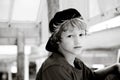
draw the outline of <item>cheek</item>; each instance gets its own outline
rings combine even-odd
[[[73,42],[69,40],[65,40],[65,41],[61,43],[62,46],[66,48],[69,48],[73,46]]]
[[[70,50],[71,50],[71,49],[70,45],[66,44],[62,43],[64,44],[61,44],[61,48],[64,50],[68,50],[66,51]]]
[[[61,39],[61,40],[60,44],[64,47],[65,46],[66,47],[70,47],[74,45],[74,41],[72,39],[68,38],[65,38]]]

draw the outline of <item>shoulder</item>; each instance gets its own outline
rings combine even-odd
[[[48,70],[53,68],[54,69],[59,69],[57,70],[63,69],[61,70],[65,69],[68,70],[69,68],[69,71],[71,67],[70,67],[64,57],[59,57],[61,56],[57,57],[55,56],[51,56],[46,60],[45,61],[42,65],[42,71]]]
[[[41,79],[42,77],[46,78],[47,75],[50,79],[51,77],[51,80],[58,80],[62,78],[64,78],[62,80],[66,79],[67,80],[71,80],[68,78],[71,78],[71,74],[72,70],[71,65],[70,67],[66,61],[65,61],[64,57],[59,57],[61,56],[58,57],[54,56],[50,56],[49,58],[45,60],[38,72],[37,74],[37,78],[40,78],[40,79],[37,80],[43,80]],[[47,80],[48,80],[48,79],[44,79]],[[56,79],[55,77],[56,75]]]
[[[52,65],[48,67],[42,71],[40,71],[38,75],[37,75],[39,79],[37,80],[43,80],[41,79],[48,80],[72,80],[72,77],[70,72],[69,74],[69,70],[67,70],[64,66],[60,65]]]
[[[65,72],[69,71],[67,69],[64,65],[57,64],[53,64],[55,65],[52,65],[46,68],[46,70],[45,68],[43,72],[57,72],[62,73],[64,71]]]

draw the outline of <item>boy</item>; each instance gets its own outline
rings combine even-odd
[[[115,64],[102,70],[97,71],[93,71],[86,66],[80,59],[76,58],[78,54],[80,54],[82,51],[81,41],[82,39],[86,34],[86,25],[82,17],[79,12],[75,9],[70,8],[62,11],[57,12],[53,18],[50,22],[49,26],[51,31],[52,35],[49,39],[49,40],[46,46],[46,50],[52,52],[51,56],[48,57],[42,65],[42,66],[39,71],[37,75],[36,80],[119,80],[119,78],[118,77],[120,64]]]

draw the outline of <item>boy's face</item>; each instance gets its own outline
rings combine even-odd
[[[83,37],[84,35],[85,37],[85,30],[81,30],[76,27],[75,29],[74,27],[72,31],[71,29],[66,31],[61,34],[61,42],[59,42],[59,51],[62,51],[60,52],[67,54],[65,53],[75,54],[79,54],[82,46],[81,45],[81,41]]]

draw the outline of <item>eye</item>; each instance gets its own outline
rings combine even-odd
[[[79,34],[79,36],[83,36],[83,34]]]
[[[73,36],[71,35],[66,36],[69,37],[69,38]]]

